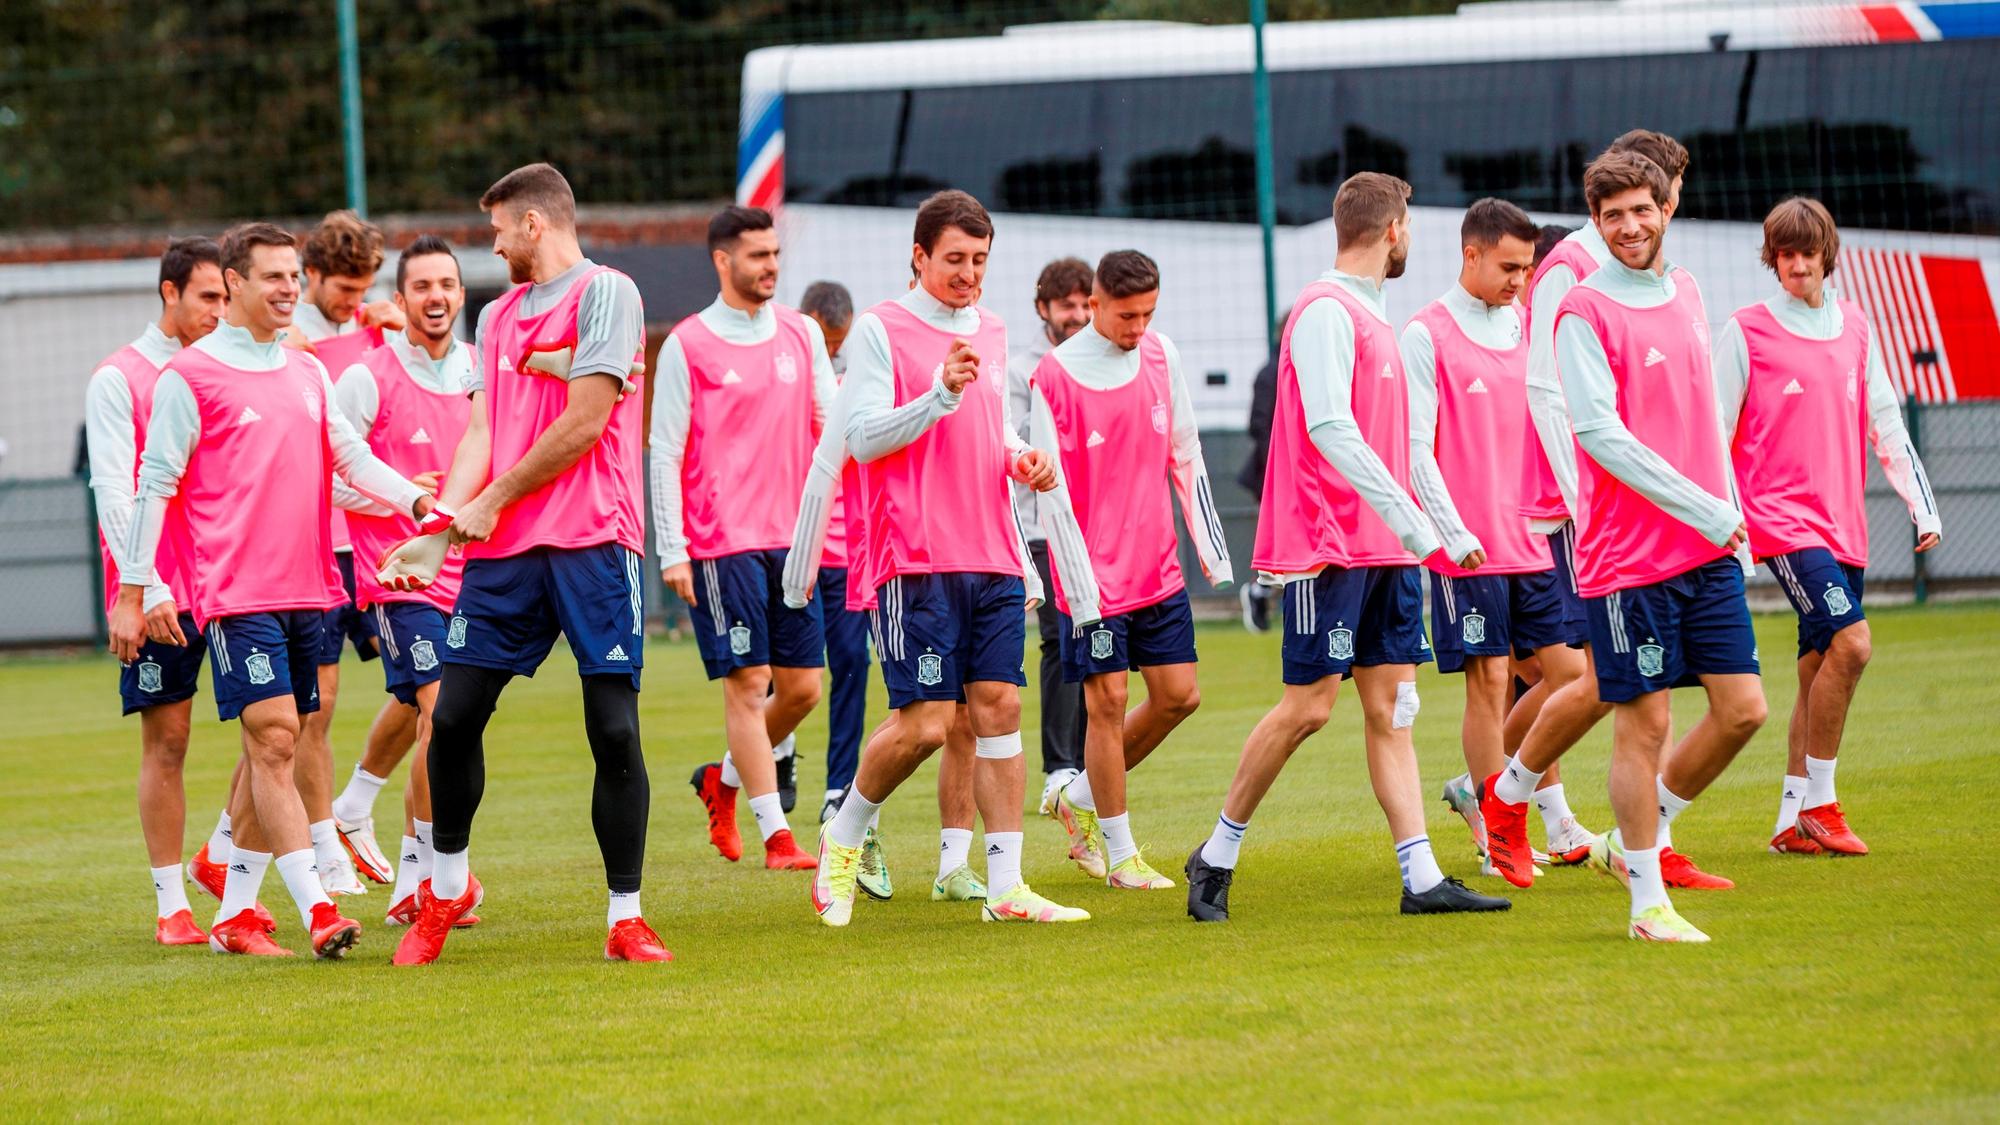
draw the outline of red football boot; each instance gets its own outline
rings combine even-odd
[[[200,890],[218,901],[222,901],[226,882],[227,870],[225,865],[213,862],[209,858],[208,846],[205,842],[187,865],[187,873],[190,881]],[[266,933],[276,932],[276,922],[274,916],[258,900],[252,909],[255,917]]]
[[[1800,811],[1798,821],[1799,829],[1824,851],[1836,855],[1858,856],[1869,854],[1868,846],[1849,828],[1838,801]]]
[[[157,918],[155,939],[158,944],[172,946],[206,944],[209,936],[195,923],[190,910],[183,909],[169,916]]]
[[[1696,867],[1690,858],[1668,847],[1662,847],[1660,853],[1661,874],[1664,883],[1668,888],[1719,890],[1732,889],[1735,885],[1732,880],[1702,871]]]
[[[1527,803],[1509,804],[1498,799],[1493,790],[1500,774],[1496,773],[1485,780],[1480,789],[1480,812],[1486,828],[1488,855],[1494,868],[1512,885],[1522,888],[1532,887],[1534,879],[1534,863],[1527,835]]]
[[[817,866],[817,859],[799,848],[792,833],[788,830],[779,830],[763,843],[766,849],[765,866],[772,870],[814,870]]]
[[[392,926],[406,926],[414,923],[418,912],[418,895],[413,893],[404,896],[390,907],[385,914],[385,923]]]
[[[738,861],[742,853],[742,843],[736,824],[736,804],[737,788],[722,784],[720,762],[711,762],[698,767],[690,779],[691,786],[707,811],[711,843],[723,858],[733,862]]]
[[[622,920],[610,928],[605,947],[605,959],[635,962],[670,962],[673,955],[663,945],[660,938],[640,916]]]
[[[287,957],[294,955],[270,939],[267,931],[251,910],[243,910],[231,918],[215,924],[210,928],[209,945],[215,952],[254,956]]]
[[[1769,849],[1773,854],[1818,855],[1824,854],[1824,849],[1809,836],[1797,827],[1785,829],[1775,834],[1770,843]]]
[[[315,955],[322,959],[341,959],[356,943],[362,932],[359,924],[341,915],[338,907],[329,901],[316,904],[311,911],[310,939]]]
[[[441,900],[420,886],[418,915],[415,921],[402,937],[392,958],[394,965],[420,965],[433,963],[437,959],[450,932],[459,918],[471,910],[481,892],[477,877],[469,877],[469,884],[465,894],[454,900]]]
[[[483,902],[483,886],[474,879],[471,885],[475,890],[475,898],[470,908],[453,922],[454,928],[469,928],[478,924],[481,920],[472,911],[477,909]],[[417,897],[417,906],[420,911],[423,901],[433,897],[431,889],[431,880],[427,879],[420,882]]]

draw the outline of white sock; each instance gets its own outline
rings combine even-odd
[[[768,841],[779,831],[788,830],[788,825],[782,809],[781,796],[775,790],[769,794],[750,798],[748,803],[751,811],[756,820],[762,840]]]
[[[836,815],[828,824],[827,835],[832,842],[844,847],[859,847],[863,842],[868,828],[881,807],[879,803],[867,800],[856,787],[850,787],[848,793]]]
[[[1691,804],[1691,800],[1679,798],[1665,786],[1663,778],[1656,777],[1656,791],[1659,809],[1659,821],[1657,843],[1660,848],[1669,849],[1673,847],[1670,828],[1672,821]]]
[[[1807,784],[1803,807],[1810,809],[1836,802],[1835,777],[1837,759],[1820,759],[1808,757],[1806,761],[1807,771]]]
[[[303,926],[310,931],[313,907],[330,901],[323,888],[313,848],[299,849],[275,858],[275,865],[299,911]]]
[[[877,805],[874,811],[868,820],[867,829],[871,831],[875,831],[879,832],[879,826],[881,811],[881,806]]]
[[[1129,812],[1113,817],[1099,817],[1099,825],[1106,842],[1108,867],[1115,867],[1121,862],[1137,853],[1130,826]]]
[[[151,872],[156,893],[157,917],[167,918],[181,911],[192,909],[186,896],[181,867],[176,863],[165,867],[152,868]]]
[[[1094,812],[1096,808],[1087,772],[1078,770],[1065,786],[1064,792],[1072,807]]]
[[[387,782],[387,778],[377,777],[367,772],[361,765],[357,764],[348,784],[332,803],[332,811],[337,820],[351,825],[372,817],[372,810],[376,798]]]
[[[216,919],[217,923],[224,922],[255,906],[262,880],[272,860],[271,853],[238,848],[233,851],[226,875],[224,892]]]
[[[1499,774],[1494,786],[1494,799],[1509,804],[1522,804],[1527,802],[1535,793],[1545,773],[1534,771],[1522,764],[1518,754],[1509,760]]]
[[[734,789],[741,789],[742,781],[730,754],[726,752],[721,762],[721,769],[720,780],[722,785]]]
[[[610,891],[609,895],[607,919],[607,926],[614,926],[621,921],[641,916],[641,892],[622,892]]]
[[[796,751],[796,742],[795,735],[788,735],[773,746],[773,761],[781,761],[793,757]]]
[[[463,896],[469,887],[469,850],[455,853],[433,852],[432,894],[440,899],[454,900]]]
[[[1247,823],[1235,823],[1223,813],[1218,815],[1217,821],[1209,839],[1203,846],[1201,854],[1205,863],[1215,867],[1234,869],[1238,862],[1241,842],[1247,830]]]
[[[1789,775],[1784,776],[1778,819],[1773,831],[1774,836],[1794,828],[1807,793],[1808,778]]]
[[[1024,834],[1020,831],[995,833],[988,831],[985,836],[987,844],[987,873],[988,901],[997,900],[1022,883],[1021,860]]]
[[[335,822],[331,819],[310,823],[309,828],[311,844],[315,859],[315,863],[324,868],[330,869],[336,864],[343,854]]]
[[[1395,851],[1405,891],[1415,894],[1421,894],[1439,885],[1444,877],[1435,859],[1428,835],[1419,835],[1396,843]]]
[[[1631,899],[1631,915],[1636,918],[1644,911],[1653,907],[1670,904],[1660,867],[1661,845],[1648,849],[1625,849],[1623,854],[1628,870]]]
[[[1564,784],[1558,784],[1535,790],[1532,798],[1544,821],[1546,832],[1552,836],[1558,832],[1564,819],[1573,819],[1573,814],[1567,802]]]
[[[230,862],[233,845],[231,818],[225,810],[220,815],[216,826],[208,842],[208,858],[210,862],[226,865]]]
[[[968,862],[973,833],[970,829],[944,828],[939,832],[941,838],[938,877],[939,881]]]
[[[419,882],[433,877],[434,869],[433,827],[432,822],[413,819],[414,836],[417,844],[416,852],[417,858],[417,878]]]
[[[392,905],[402,902],[406,897],[415,894],[423,876],[419,849],[421,845],[419,839],[412,835],[404,835],[400,846],[396,880],[392,894]]]

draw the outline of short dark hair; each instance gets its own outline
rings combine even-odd
[[[1112,298],[1124,298],[1155,291],[1160,288],[1160,276],[1157,264],[1148,255],[1133,249],[1111,251],[1100,259],[1094,275],[1094,284]]]
[[[1794,196],[1779,202],[1763,220],[1763,242],[1759,258],[1766,267],[1777,270],[1777,255],[1781,250],[1805,253],[1819,252],[1823,256],[1824,274],[1830,277],[1835,271],[1839,249],[1839,232],[1828,209],[1816,199],[1805,196]]]
[[[328,213],[303,242],[300,252],[302,267],[326,276],[358,277],[372,279],[384,260],[384,238],[380,229],[361,218],[356,211],[343,209]]]
[[[407,264],[411,259],[423,256],[441,254],[452,258],[457,266],[455,253],[447,242],[439,236],[427,233],[419,236],[406,248],[400,253],[396,271],[396,290],[400,292],[406,279]]]
[[[1059,301],[1075,293],[1081,293],[1088,297],[1094,283],[1094,271],[1089,264],[1076,257],[1065,257],[1049,261],[1038,276],[1035,289],[1035,303],[1037,307]]]
[[[1594,217],[1603,201],[1622,192],[1641,187],[1647,188],[1656,203],[1664,206],[1670,194],[1669,178],[1659,164],[1635,151],[1614,149],[1600,155],[1585,169],[1584,184],[1586,201]]]
[[[515,169],[499,179],[482,194],[479,203],[482,212],[490,211],[497,206],[508,205],[519,211],[535,210],[552,225],[564,229],[574,228],[576,219],[575,196],[567,179],[551,164],[540,162]]]
[[[1542,262],[1554,248],[1576,229],[1555,224],[1540,226],[1535,243],[1535,264],[1538,269]]]
[[[724,208],[713,216],[708,226],[707,243],[709,251],[731,248],[747,232],[774,229],[774,220],[766,209],[733,205]]]
[[[1662,169],[1669,181],[1684,175],[1690,163],[1690,155],[1687,148],[1671,136],[1648,129],[1634,129],[1618,136],[1606,150],[1634,152],[1651,160]]]
[[[944,230],[955,227],[975,239],[992,239],[994,231],[991,218],[984,206],[970,194],[960,190],[948,189],[933,194],[919,206],[914,225],[914,242],[928,254],[933,252]]]
[[[1364,244],[1379,238],[1391,225],[1405,214],[1412,189],[1408,183],[1395,176],[1374,172],[1360,172],[1350,177],[1340,185],[1335,197],[1333,210],[1338,248],[1343,249]]]
[[[248,275],[253,249],[259,246],[297,247],[297,239],[288,231],[270,222],[254,221],[237,225],[225,232],[219,244],[220,265],[226,271],[234,270],[241,275]]]
[[[852,298],[848,290],[837,281],[821,280],[810,284],[801,297],[798,309],[801,313],[815,316],[827,327],[846,328],[851,322],[853,314]]]
[[[1490,249],[1497,245],[1502,238],[1511,236],[1533,246],[1539,230],[1526,212],[1511,202],[1491,197],[1475,200],[1467,209],[1461,223],[1461,245]]]
[[[192,236],[171,240],[160,258],[158,282],[155,288],[171,281],[179,292],[185,292],[195,269],[203,263],[221,267],[221,251],[216,242],[208,237]]]

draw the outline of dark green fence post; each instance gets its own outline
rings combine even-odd
[[[357,19],[354,0],[336,0],[339,45],[341,100],[343,123],[343,142],[347,205],[365,218],[368,212],[363,141],[362,100],[359,75]]]
[[[1275,175],[1274,171],[1270,87],[1265,55],[1266,0],[1249,0],[1254,42],[1253,84],[1257,210],[1260,227],[1266,309],[1267,345],[1275,347],[1277,308],[1274,247],[1275,210]]]

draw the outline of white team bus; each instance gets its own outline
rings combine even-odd
[[[1782,196],[1807,192],[1830,205],[1845,234],[1837,283],[1872,310],[1899,386],[1927,401],[2000,395],[2000,3],[1732,3],[1592,2],[1467,4],[1452,16],[1271,24],[1266,33],[1274,134],[1277,289],[1281,315],[1298,289],[1333,262],[1330,198],[1341,179],[1362,169],[1395,173],[1413,184],[1416,246],[1405,278],[1390,287],[1391,316],[1405,318],[1456,278],[1460,208],[1485,194],[1512,199],[1546,222],[1582,223],[1581,169],[1616,134],[1641,126],[1675,135],[1693,156],[1668,253],[1700,278],[1714,320],[1775,290],[1756,260],[1762,214]],[[1107,22],[1021,27],[990,38],[759,49],[744,62],[738,201],[783,209],[786,300],[817,277],[844,281],[862,306],[906,289],[912,208],[940,187],[970,190],[997,216],[985,300],[1020,334],[1033,330],[1032,282],[1046,260],[1136,246],[1160,260],[1165,281],[1159,323],[1181,345],[1205,429],[1241,429],[1254,373],[1267,359],[1263,273],[1254,176],[1252,38],[1249,27]]]

